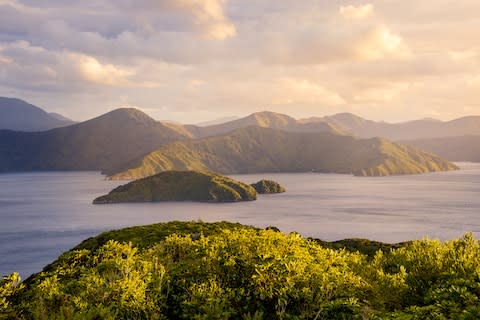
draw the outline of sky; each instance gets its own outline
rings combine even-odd
[[[480,0],[389,0],[367,1],[297,0],[0,0],[0,96],[21,98],[50,112],[57,112],[80,122],[119,107],[137,107],[156,119],[195,123],[230,116],[244,116],[253,112],[267,110],[287,114],[297,118],[351,112],[369,119],[396,122],[428,117],[447,120],[480,112]]]

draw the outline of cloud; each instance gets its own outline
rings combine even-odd
[[[361,59],[370,60],[374,60],[381,59],[385,57],[406,58],[410,56],[410,52],[408,48],[405,44],[401,36],[394,33],[388,28],[385,26],[377,26],[366,32],[363,37],[359,38],[354,46],[356,53]]]
[[[141,31],[147,35],[152,35],[162,31],[172,30],[179,31],[192,31],[200,35],[209,40],[222,40],[236,36],[236,28],[234,24],[227,16],[225,12],[225,8],[228,0],[138,0],[119,0],[110,2],[112,6],[118,8],[118,13],[129,15],[133,17],[135,22]]]
[[[71,60],[84,80],[94,83],[108,85],[124,85],[128,84],[127,77],[133,75],[134,72],[109,64],[101,64],[96,58],[89,56],[76,53],[71,53],[67,55]]]
[[[33,45],[25,41],[19,41],[1,46],[0,53],[0,64],[3,64],[4,75],[0,81],[7,85],[18,85],[27,86],[31,89],[37,88],[37,90],[58,90],[79,89],[79,86],[93,84],[97,85],[99,84],[113,86],[134,86],[142,84],[142,82],[133,82],[129,78],[135,75],[135,72],[124,67],[117,66],[110,63],[101,63],[97,58],[87,55],[66,50],[58,51],[50,51],[44,48]]]
[[[236,29],[234,25],[227,17],[224,9],[226,0],[170,0],[170,2],[173,7],[190,13],[194,24],[199,27],[204,36],[209,39],[221,40],[232,37],[236,35]]]
[[[0,0],[0,95],[13,95],[60,110],[77,119],[85,119],[117,106],[131,104],[150,110],[153,116],[160,118],[209,120],[210,116],[225,116],[269,109],[298,116],[348,111],[387,120],[412,118],[424,114],[424,108],[446,115],[448,109],[457,104],[472,106],[472,113],[480,113],[477,76],[480,72],[480,46],[477,41],[480,24],[476,14],[480,9],[480,2],[476,0],[459,0],[455,3],[445,0],[366,1],[262,0],[87,0],[74,2],[61,0]],[[200,113],[205,119],[195,119]]]
[[[352,19],[364,19],[374,14],[374,6],[371,4],[364,4],[366,5],[354,6],[355,5],[340,6],[338,13],[343,17],[345,18]]]
[[[285,77],[277,81],[277,85],[280,89],[277,94],[273,99],[272,104],[276,105],[289,104],[303,104],[301,103],[312,104],[327,105],[331,106],[344,104],[345,100],[341,96],[319,84],[306,79],[298,79],[289,77]]]

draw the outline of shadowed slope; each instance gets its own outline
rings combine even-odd
[[[182,134],[154,120],[139,110],[133,109],[117,109],[94,119],[67,127],[54,129],[49,131],[30,133],[6,131],[0,131],[0,171],[58,170],[101,170],[127,162],[151,151],[165,143],[186,138]]]

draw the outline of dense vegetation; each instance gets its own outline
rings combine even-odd
[[[113,189],[109,194],[97,198],[92,202],[95,204],[100,204],[126,202],[146,202],[169,201],[189,201],[228,202],[256,200],[256,192],[254,188],[248,185],[221,175],[206,172],[186,171],[166,171],[161,173],[131,182]]]
[[[224,174],[274,172],[307,172],[311,171],[353,174],[363,176],[381,176],[393,174],[412,174],[455,169],[456,166],[438,157],[410,147],[379,138],[365,139],[357,139],[347,136],[318,132],[288,132],[269,128],[249,127],[236,130],[226,135],[168,144],[118,170],[116,174],[110,176],[111,179],[136,179],[167,170],[203,170],[217,172]]]
[[[305,239],[296,233],[286,235],[271,228],[264,230],[227,223],[210,224],[175,222],[108,232],[88,240],[66,253],[42,272],[20,283],[17,274],[4,277],[0,284],[0,309],[6,318],[23,319],[478,319],[480,315],[480,243],[468,234],[460,239],[443,243],[435,240],[414,241],[400,246],[390,247],[384,244],[383,249],[370,256],[354,250],[332,249],[328,245]]]
[[[274,181],[268,180],[261,180],[251,185],[256,191],[257,193],[261,194],[282,193],[286,191],[284,187],[278,183]]]

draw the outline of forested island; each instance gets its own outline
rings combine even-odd
[[[256,199],[256,190],[251,186],[227,177],[212,173],[192,171],[166,171],[155,175],[133,181],[125,185],[122,185],[112,190],[109,194],[96,198],[92,203],[99,204],[130,202],[148,202],[173,201],[225,202],[250,201]]]
[[[86,240],[61,256],[42,271],[21,282],[17,273],[7,276],[0,281],[0,314],[7,319],[349,319],[478,319],[480,315],[480,244],[470,233],[457,240],[442,242],[428,239],[392,245],[356,239],[332,242],[304,238],[296,233],[285,234],[274,228],[261,229],[232,223],[171,222],[106,232]]]

